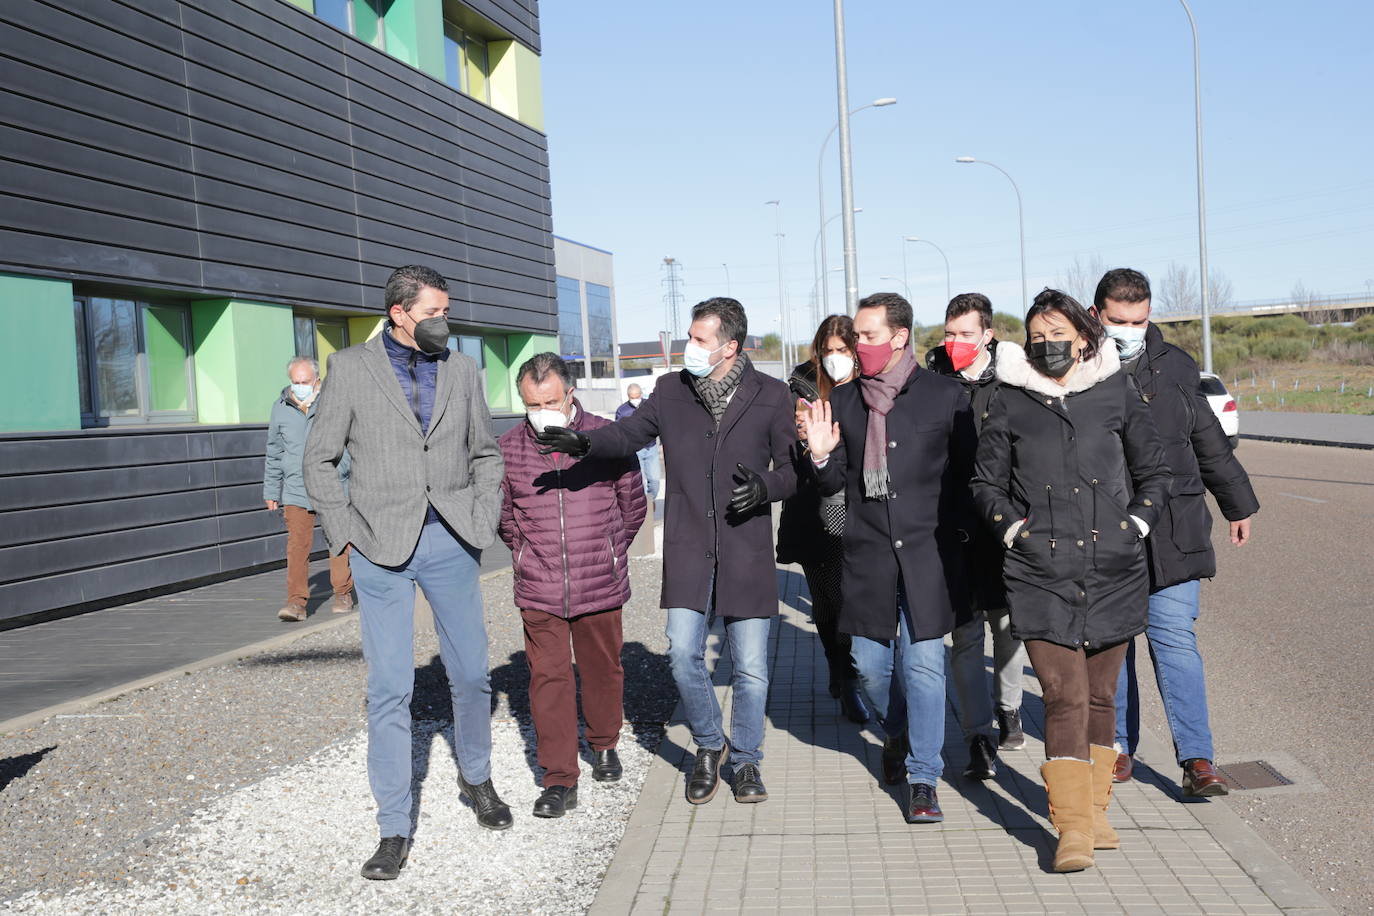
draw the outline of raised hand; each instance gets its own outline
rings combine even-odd
[[[769,501],[766,484],[760,474],[738,463],[735,478],[740,483],[732,491],[732,495],[728,507],[729,512],[737,515],[746,513]]]
[[[806,423],[806,438],[813,460],[818,463],[826,459],[837,446],[840,438],[840,429],[838,423],[833,422],[830,404],[826,401],[817,401],[809,410]]]
[[[539,453],[548,454],[555,452],[564,453],[577,458],[583,457],[589,451],[590,441],[587,436],[570,429],[558,426],[546,426],[535,437],[542,447]]]

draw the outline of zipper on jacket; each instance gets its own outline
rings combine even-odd
[[[1095,477],[1090,484],[1092,491],[1092,527],[1091,532],[1093,544],[1093,568],[1097,569],[1097,545],[1099,537],[1098,522],[1098,496],[1097,489],[1098,481]]]
[[[1049,515],[1050,533],[1049,543],[1052,553],[1056,547],[1055,528],[1053,506],[1053,492],[1052,485],[1047,484],[1046,486]]]
[[[421,417],[419,387],[416,369],[416,361],[419,353],[412,353],[408,356],[407,367],[412,386],[411,391],[411,407],[417,421],[422,427],[422,435],[424,423]]]
[[[606,537],[613,565],[613,571],[618,570],[618,557],[615,550],[613,540],[608,534]]]
[[[555,466],[557,490],[563,582],[563,605],[565,618],[570,616],[570,588],[569,563],[567,544],[563,489],[561,481],[561,467]]]

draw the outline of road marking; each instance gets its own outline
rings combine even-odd
[[[1304,496],[1285,492],[1281,492],[1279,495],[1285,496],[1296,499],[1320,504],[1328,502],[1328,500]]]

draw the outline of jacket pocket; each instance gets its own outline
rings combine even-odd
[[[1204,492],[1181,492],[1173,495],[1167,507],[1170,523],[1170,539],[1182,554],[1203,552],[1211,549],[1211,518],[1207,506]]]

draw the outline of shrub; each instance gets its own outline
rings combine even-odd
[[[1217,373],[1224,373],[1246,361],[1249,357],[1249,350],[1245,345],[1237,342],[1227,342],[1213,347],[1213,370]]]
[[[1303,318],[1295,314],[1286,314],[1252,319],[1252,323],[1246,327],[1245,332],[1248,336],[1256,337],[1261,335],[1286,336],[1301,336],[1310,335],[1311,327]]]
[[[1256,357],[1277,362],[1302,362],[1307,360],[1312,352],[1310,338],[1270,337],[1257,340],[1251,345],[1251,353]]]
[[[1374,314],[1366,314],[1357,319],[1353,324],[1353,329],[1358,332],[1363,333],[1374,333]]]
[[[1019,342],[1024,336],[1024,324],[1022,320],[1014,315],[1002,312],[994,312],[993,319],[993,325],[996,336],[1000,339],[1010,340]]]

